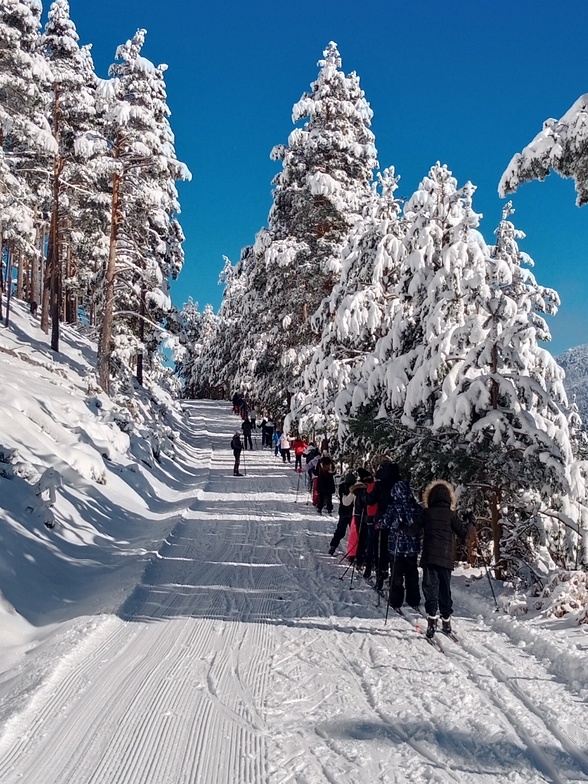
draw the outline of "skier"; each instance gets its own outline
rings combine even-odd
[[[269,418],[262,423],[262,447],[266,446],[271,449],[272,447],[272,442],[274,431],[274,422]]]
[[[322,514],[323,507],[326,506],[328,514],[332,514],[333,510],[333,502],[332,497],[335,490],[334,474],[336,469],[335,465],[331,457],[325,452],[318,462],[316,468],[318,497],[317,508],[318,514]]]
[[[368,505],[377,505],[374,517],[374,542],[376,570],[376,589],[381,590],[389,574],[388,541],[388,529],[379,527],[391,500],[390,493],[392,486],[401,479],[399,467],[386,456],[382,460],[376,471],[374,485],[369,487],[367,493],[367,499]]]
[[[247,445],[249,442],[249,449],[253,451],[252,435],[251,437],[252,428],[252,424],[248,416],[246,416],[242,424],[244,447],[245,451],[247,449]]]
[[[231,448],[232,448],[235,460],[234,465],[234,470],[233,472],[234,476],[243,476],[239,471],[240,458],[243,447],[239,432],[235,432],[235,433],[231,441]]]
[[[339,501],[338,514],[338,523],[329,546],[329,555],[334,556],[339,544],[346,534],[352,519],[355,496],[351,490],[352,486],[356,484],[357,478],[353,473],[349,472],[340,484],[338,490]]]
[[[294,449],[295,459],[295,470],[302,472],[302,457],[305,452],[307,445],[302,436],[297,435],[292,442],[292,448]]]
[[[251,422],[251,426],[253,431],[257,430],[256,429],[256,423],[257,415],[256,411],[254,407],[252,407],[249,412],[249,418]]]
[[[282,458],[284,463],[289,462],[290,464],[291,460],[290,447],[291,447],[290,440],[286,432],[282,432],[279,439],[279,447]]]
[[[430,639],[434,636],[437,626],[437,612],[441,611],[442,631],[447,634],[452,634],[451,617],[453,610],[450,582],[454,561],[455,534],[463,540],[477,540],[474,524],[462,522],[455,511],[457,504],[455,489],[447,482],[438,480],[429,484],[425,489],[423,496],[424,509],[421,515],[421,523],[423,534],[423,545],[421,563],[423,570],[423,589],[428,626],[426,634]]]
[[[419,587],[418,558],[421,547],[421,514],[423,510],[414,497],[408,482],[401,480],[392,485],[391,500],[381,524],[382,528],[388,529],[388,549],[391,575],[390,580],[389,605],[399,613],[406,594],[407,603],[414,608],[418,608],[421,600]]]
[[[362,569],[365,564],[368,557],[368,538],[367,487],[374,480],[371,471],[366,468],[360,467],[357,472],[359,481],[352,488],[355,497],[354,508],[354,512],[355,524],[358,538],[357,543],[355,563],[358,570]]]

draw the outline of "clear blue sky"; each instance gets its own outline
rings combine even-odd
[[[374,112],[373,128],[382,168],[393,164],[401,178],[398,194],[408,197],[436,160],[448,165],[461,184],[470,179],[478,188],[473,206],[484,215],[481,228],[489,243],[502,212],[496,186],[510,158],[534,137],[547,117],[559,118],[580,95],[588,91],[588,2],[581,0],[422,0],[412,3],[389,0],[240,0],[70,0],[71,13],[83,43],[92,43],[98,75],[105,77],[117,47],[142,27],[149,31],[143,54],[156,63],[168,63],[167,84],[178,156],[193,172],[193,182],[180,185],[186,257],[185,268],[172,290],[177,306],[191,296],[203,307],[208,301],[219,307],[223,289],[217,283],[225,254],[235,263],[242,247],[253,242],[256,232],[266,223],[271,201],[271,181],[280,166],[268,158],[273,145],[286,142],[292,128],[291,108],[319,73],[316,64],[330,39],[338,44],[345,72],[356,71]],[[588,207],[576,208],[573,183],[551,174],[546,182],[526,184],[513,197],[516,226],[528,234],[521,247],[535,259],[538,282],[556,289],[563,300],[559,315],[550,320],[554,353],[588,341]]]

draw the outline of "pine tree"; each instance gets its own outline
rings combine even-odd
[[[372,353],[384,327],[389,299],[393,297],[399,274],[403,251],[404,223],[399,219],[400,205],[394,196],[398,183],[393,169],[386,169],[378,178],[379,189],[374,185],[371,197],[361,216],[357,219],[342,253],[342,267],[340,280],[324,300],[313,318],[313,328],[321,333],[321,341],[303,374],[304,389],[294,399],[292,407],[292,420],[299,420],[299,427],[304,431],[326,431],[332,445],[336,434],[341,450],[347,437],[347,390],[368,355]]]
[[[469,347],[456,367],[455,381],[435,413],[434,429],[442,434],[454,433],[446,442],[455,464],[461,467],[460,481],[467,484],[471,502],[490,509],[489,520],[494,542],[494,558],[504,574],[522,574],[536,563],[543,551],[569,564],[576,558],[580,519],[576,481],[572,477],[574,461],[567,420],[567,400],[563,385],[563,373],[547,350],[537,342],[550,340],[549,330],[542,313],[556,313],[559,300],[555,291],[538,285],[529,268],[533,261],[519,249],[517,240],[525,236],[509,220],[513,208],[508,203],[497,231],[497,241],[486,261],[487,286],[480,289],[478,309],[465,324]]]
[[[168,276],[177,276],[183,260],[181,245],[183,234],[174,214],[179,208],[174,180],[191,178],[188,170],[176,159],[165,96],[164,74],[166,66],[155,66],[140,54],[146,33],[140,29],[133,38],[117,49],[116,62],[110,69],[111,81],[102,85],[101,94],[110,106],[107,125],[114,168],[112,187],[111,230],[104,293],[104,307],[99,346],[100,381],[105,390],[109,390],[111,364],[114,360],[120,372],[136,364],[138,381],[142,384],[143,356],[149,340],[158,343],[154,335],[161,332],[159,322],[171,305],[168,290]]]
[[[3,237],[2,255],[6,262],[6,277],[0,276],[0,295],[4,289],[10,297],[11,286],[6,287],[6,283],[12,280],[12,266],[16,257],[32,269],[38,269],[39,245],[39,227],[50,200],[50,175],[52,156],[56,151],[56,144],[47,121],[47,112],[51,73],[40,52],[41,39],[39,34],[41,7],[37,0],[0,0],[0,175],[4,184],[0,198],[0,223]]]
[[[577,205],[581,206],[588,203],[588,147],[586,143],[586,128],[588,121],[588,95],[582,95],[559,120],[549,119],[544,122],[542,130],[522,152],[515,154],[502,176],[499,186],[501,196],[514,192],[521,183],[533,180],[544,180],[552,169],[562,176],[574,178],[577,195]]]
[[[49,240],[48,276],[46,282],[50,293],[52,330],[52,347],[56,352],[59,347],[59,324],[63,316],[68,323],[76,322],[80,294],[85,293],[79,279],[88,279],[92,273],[87,268],[92,259],[84,253],[84,245],[77,240],[89,227],[80,223],[80,212],[87,217],[84,207],[88,200],[88,194],[99,188],[100,156],[106,152],[106,141],[100,132],[95,93],[97,81],[88,47],[80,48],[75,26],[71,19],[68,0],[54,0],[49,10],[48,20],[43,38],[43,50],[53,75],[51,110],[52,130],[58,144],[52,171],[52,201]]]
[[[463,336],[462,328],[467,308],[465,297],[471,287],[480,285],[480,245],[484,243],[477,231],[478,216],[471,209],[471,185],[458,191],[456,181],[447,167],[436,164],[404,207],[406,228],[397,285],[389,304],[380,337],[371,356],[367,356],[356,382],[347,392],[351,415],[359,416],[364,425],[354,422],[352,430],[374,428],[376,419],[380,421],[375,431],[383,430],[399,451],[397,457],[410,463],[412,475],[419,474],[419,466],[428,461],[428,457],[420,453],[427,443],[436,402],[442,396],[442,386]]]
[[[282,162],[282,170],[275,178],[274,203],[270,212],[268,229],[258,235],[250,277],[256,293],[256,305],[259,309],[252,321],[251,346],[264,345],[255,365],[256,395],[274,410],[286,410],[306,361],[318,343],[318,337],[311,328],[311,318],[325,296],[329,295],[340,274],[340,253],[355,218],[370,198],[370,184],[374,168],[377,164],[374,137],[370,129],[372,113],[355,74],[347,76],[341,71],[341,59],[335,43],[330,42],[319,65],[320,71],[310,93],[303,96],[293,109],[293,122],[306,121],[290,134],[287,146],[277,145],[271,157]]]

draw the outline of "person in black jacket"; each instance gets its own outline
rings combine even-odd
[[[393,485],[401,479],[399,466],[386,457],[382,461],[375,473],[375,482],[373,488],[367,492],[367,501],[368,505],[377,504],[377,510],[374,518],[376,579],[376,589],[381,590],[388,576],[389,568],[388,543],[388,529],[381,529],[381,521],[391,501],[391,490]]]
[[[426,487],[423,496],[424,509],[421,515],[421,523],[423,534],[421,564],[423,571],[423,580],[422,585],[428,624],[426,635],[430,638],[434,636],[437,626],[437,614],[440,609],[442,620],[442,632],[451,634],[451,617],[453,610],[450,582],[454,563],[455,535],[465,540],[476,535],[474,526],[461,521],[456,512],[457,501],[454,488],[447,482],[439,480],[431,483]]]
[[[234,465],[234,470],[233,472],[234,476],[243,476],[239,471],[241,453],[243,449],[243,445],[241,441],[240,434],[236,431],[231,441],[231,448],[232,448],[235,460]]]
[[[330,515],[333,511],[333,502],[332,497],[335,491],[334,475],[336,470],[335,465],[331,457],[324,452],[316,467],[318,498],[317,508],[318,514],[322,514],[324,505]]]
[[[244,449],[247,450],[247,445],[249,442],[249,449],[253,451],[252,435],[251,437],[252,429],[252,424],[248,416],[246,416],[241,426],[243,433]]]

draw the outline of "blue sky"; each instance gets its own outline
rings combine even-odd
[[[72,18],[84,43],[92,43],[98,75],[105,77],[116,48],[142,27],[149,31],[143,54],[156,63],[168,63],[167,84],[178,156],[193,172],[193,182],[180,186],[186,257],[185,268],[172,290],[177,306],[191,296],[203,306],[208,302],[219,307],[223,289],[217,284],[225,254],[235,263],[242,247],[253,242],[256,232],[266,223],[271,201],[271,181],[280,166],[268,158],[273,145],[286,142],[292,128],[291,108],[318,74],[316,63],[330,39],[338,43],[345,72],[356,71],[374,112],[373,126],[381,167],[394,165],[401,178],[398,194],[408,198],[436,160],[448,165],[461,185],[470,179],[477,187],[473,207],[485,215],[480,228],[490,243],[504,204],[497,194],[497,184],[511,157],[532,139],[549,116],[559,118],[588,87],[588,3],[584,0],[422,0],[412,3],[389,0],[298,0],[294,4],[267,0],[101,0],[70,0]],[[513,196],[515,224],[528,235],[520,246],[534,258],[537,281],[558,291],[563,302],[558,315],[550,321],[553,353],[588,341],[588,276],[585,269],[588,252],[588,207],[576,208],[573,183],[552,175],[543,183],[526,184]]]

